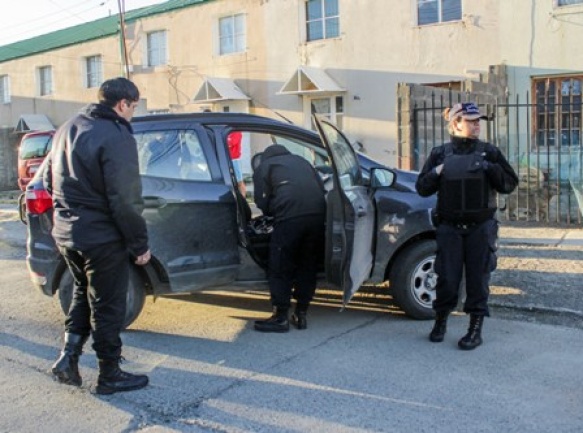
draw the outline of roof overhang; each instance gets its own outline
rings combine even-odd
[[[193,103],[212,103],[233,100],[251,100],[236,84],[233,79],[228,78],[206,77],[200,88],[192,100]]]
[[[303,95],[316,94],[314,95],[335,94],[347,91],[337,84],[335,80],[331,77],[322,69],[314,67],[300,66],[277,93],[283,95]]]
[[[20,117],[15,127],[14,132],[19,133],[25,133],[35,131],[55,130],[55,128],[51,121],[50,121],[46,115],[42,114],[24,114],[20,116]]]

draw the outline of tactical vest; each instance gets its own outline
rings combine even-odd
[[[496,200],[495,193],[490,187],[485,171],[482,167],[485,154],[485,143],[478,141],[474,152],[466,154],[454,154],[452,144],[447,142],[444,146],[444,164],[440,179],[440,185],[438,193],[438,212],[440,220],[456,223],[477,223],[482,222],[492,217],[496,207]]]

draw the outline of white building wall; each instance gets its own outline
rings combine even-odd
[[[419,27],[415,25],[416,16],[415,1],[367,0],[365,7],[361,1],[340,0],[340,20],[341,34],[339,38],[305,43],[304,16],[304,2],[265,2],[266,47],[270,75],[283,84],[301,64],[323,69],[346,89],[343,126],[350,138],[362,142],[370,155],[390,164],[396,164],[395,144],[397,140],[396,115],[396,91],[398,82],[432,83],[459,79],[474,71],[486,71],[499,57],[497,0],[488,0],[463,4],[468,18],[460,22]],[[300,96],[272,96],[273,106],[288,107],[290,102],[279,102],[283,98],[295,98],[296,102],[286,115],[299,123],[302,121]]]
[[[507,64],[510,93],[524,97],[527,91],[531,91],[531,77],[574,73],[583,74],[583,44],[575,42],[583,39],[583,4],[556,8],[554,0],[515,0],[511,2],[500,1],[500,15],[501,19],[500,32],[500,44],[501,50],[499,63]]]
[[[132,78],[139,87],[150,111],[199,112],[202,106],[190,103],[192,98],[207,76],[232,78],[251,99],[248,111],[273,117],[280,113],[297,124],[305,124],[302,96],[277,94],[282,86],[300,66],[316,67],[324,70],[345,90],[343,127],[350,138],[361,142],[370,156],[396,166],[397,127],[396,122],[397,83],[432,83],[462,80],[487,71],[490,65],[503,64],[508,66],[510,94],[529,90],[531,76],[569,71],[581,73],[583,53],[583,5],[555,9],[553,0],[462,0],[463,20],[456,22],[416,27],[416,0],[340,0],[340,38],[305,42],[304,0],[219,0],[132,22],[127,30],[128,54],[132,68]],[[8,107],[0,106],[0,124],[14,126],[20,113],[43,112],[57,124],[62,122],[82,105],[95,100],[96,90],[81,87],[83,57],[100,53],[104,60],[104,79],[121,74],[119,38],[110,37],[0,64],[0,74],[10,74],[14,102]],[[219,57],[217,43],[219,17],[243,12],[247,18],[247,51]],[[168,31],[168,65],[145,69],[145,39],[148,31]],[[55,95],[38,98],[35,69],[45,64],[54,66]],[[240,102],[231,104],[230,111],[245,111]],[[230,103],[226,102],[212,108],[221,109]]]

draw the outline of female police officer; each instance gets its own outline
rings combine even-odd
[[[466,287],[467,297],[463,311],[471,315],[468,333],[459,340],[458,345],[463,350],[472,350],[482,343],[481,333],[484,317],[489,315],[488,304],[490,274],[496,267],[496,247],[498,223],[495,217],[496,207],[496,192],[507,194],[513,191],[518,183],[518,177],[503,155],[497,147],[479,140],[480,120],[487,118],[481,115],[477,106],[472,102],[456,104],[444,111],[452,141],[433,149],[418,178],[416,188],[420,195],[425,196],[437,193],[437,254],[435,262],[435,270],[438,275],[435,300],[433,305],[436,315],[435,323],[429,337],[431,342],[440,342],[444,340],[448,315],[457,305],[459,287],[464,267],[466,274]]]

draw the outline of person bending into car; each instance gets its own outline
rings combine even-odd
[[[65,322],[64,347],[59,358],[52,367],[52,374],[62,383],[81,386],[82,380],[78,370],[78,360],[87,339],[91,334],[99,366],[96,393],[105,394],[140,389],[148,384],[148,376],[131,374],[119,369],[122,346],[120,335],[125,315],[131,256],[137,265],[146,265],[150,259],[146,224],[140,213],[143,207],[137,149],[130,122],[139,99],[139,92],[135,84],[124,78],[114,78],[104,82],[99,89],[99,103],[89,105],[59,128],[55,136],[47,170],[44,177],[45,186],[52,196],[54,208],[54,225],[52,234],[74,280],[73,300]]]
[[[444,341],[448,316],[457,305],[459,288],[464,266],[466,274],[466,299],[463,311],[471,316],[468,331],[458,342],[459,349],[471,350],[482,344],[481,335],[484,317],[489,315],[488,303],[490,274],[496,267],[496,257],[498,225],[495,215],[497,209],[496,192],[510,194],[518,185],[518,177],[499,149],[491,144],[479,140],[481,119],[486,119],[474,103],[459,103],[444,112],[452,141],[433,149],[416,182],[416,189],[421,196],[428,196],[437,193],[437,211],[435,216],[437,245],[437,253],[434,266],[437,274],[436,297],[433,304],[436,320],[428,339],[433,342]]]
[[[300,329],[307,329],[307,311],[316,289],[316,281],[318,265],[322,260],[324,240],[326,207],[324,186],[319,175],[309,162],[300,156],[291,154],[283,145],[270,145],[263,153],[260,162],[253,175],[255,204],[262,210],[263,214],[274,218],[274,228],[270,238],[268,268],[268,278],[273,314],[268,319],[255,321],[255,330],[263,332],[289,332],[289,312],[292,295],[296,302],[296,307],[291,319],[293,325]]]

